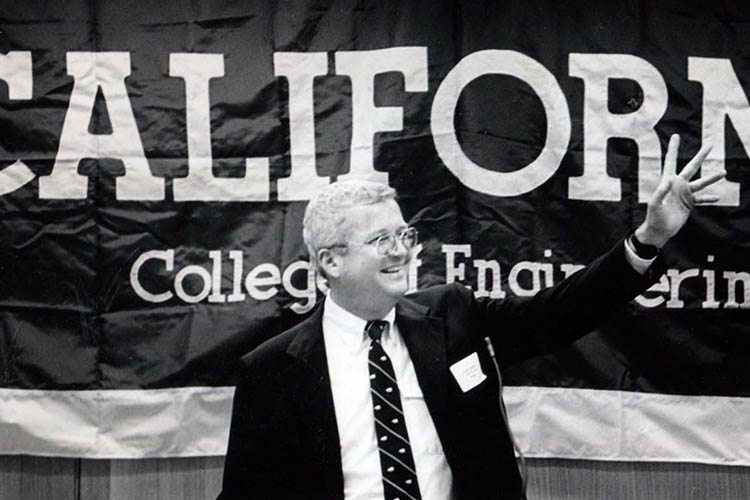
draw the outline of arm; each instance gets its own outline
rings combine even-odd
[[[235,390],[223,479],[222,490],[217,500],[244,500],[273,498],[279,495],[279,464],[284,462],[278,458],[284,447],[278,428],[273,427],[273,422],[278,421],[278,413],[283,412],[286,407],[279,399],[285,393],[280,384],[282,370],[285,365],[278,363],[274,356],[265,356],[259,348],[240,360],[240,379]]]
[[[506,366],[532,357],[557,351],[590,332],[605,321],[615,309],[621,307],[650,286],[665,270],[663,258],[657,257],[645,274],[641,274],[628,263],[625,256],[625,246],[621,239],[611,249],[584,268],[552,287],[541,290],[532,297],[509,297],[501,300],[475,299],[475,313],[484,329],[482,336],[490,336],[495,345],[501,366]]]
[[[262,448],[258,442],[257,429],[257,422],[253,422],[253,387],[260,387],[245,367],[245,372],[235,391],[228,444],[227,454],[225,460],[222,490],[217,500],[229,500],[247,498],[263,489],[259,484],[251,479],[252,471],[257,470],[257,464],[253,462],[263,455],[257,451]]]
[[[627,254],[633,251],[620,242],[614,248],[596,260],[586,268],[551,288],[543,290],[531,298],[514,297],[500,301],[478,300],[479,314],[483,316],[483,324],[489,327],[488,333],[498,345],[502,361],[507,364],[538,355],[559,350],[590,331],[605,320],[613,309],[627,302],[644,290],[665,271],[662,258],[655,259],[649,269],[638,268]],[[717,197],[699,193],[706,187],[724,177],[724,172],[690,182],[711,148],[705,147],[676,175],[676,161],[679,139],[676,135],[671,138],[660,183],[648,204],[646,219],[634,233],[640,243],[660,248],[683,227],[694,205],[716,201]]]

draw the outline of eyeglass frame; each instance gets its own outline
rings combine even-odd
[[[399,240],[406,250],[410,250],[418,245],[418,232],[416,228],[409,226],[400,231],[398,234],[391,233],[378,236],[370,240],[362,242],[363,245],[374,245],[378,254],[385,255],[392,253],[396,250],[396,241]],[[325,248],[345,248],[350,245],[346,243],[340,243],[331,245]],[[407,235],[413,235],[413,242],[408,244],[406,242]]]

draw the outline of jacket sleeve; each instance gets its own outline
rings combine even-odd
[[[261,392],[257,388],[262,387],[261,382],[248,365],[243,367],[242,377],[235,390],[228,444],[227,454],[225,460],[222,490],[216,500],[230,500],[271,498],[267,496],[268,488],[264,483],[263,475],[257,473],[263,469],[261,462],[263,454],[259,452],[262,446],[256,414],[253,409],[259,403],[253,399],[260,397]]]
[[[639,274],[626,260],[624,245],[622,239],[613,248],[580,271],[575,273],[554,286],[540,291],[532,297],[510,297],[498,300],[483,298],[474,300],[472,296],[473,308],[483,327],[483,336],[489,336],[498,349],[498,355],[505,366],[532,357],[557,351],[591,331],[606,320],[613,310],[625,304],[645,290],[665,272],[664,260],[659,256],[644,275]]]

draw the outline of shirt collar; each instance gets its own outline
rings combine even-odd
[[[349,351],[354,353],[361,349],[363,345],[368,340],[365,331],[366,321],[346,310],[336,303],[329,293],[324,303],[323,316],[323,323],[329,322],[339,331],[344,333],[340,339]],[[395,319],[395,306],[381,319],[389,323],[389,333],[393,331],[393,326]],[[387,333],[386,337],[391,334]]]

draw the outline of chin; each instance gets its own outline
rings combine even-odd
[[[383,283],[382,289],[388,296],[395,300],[400,299],[408,290],[408,282],[405,276],[401,280],[394,282]]]

